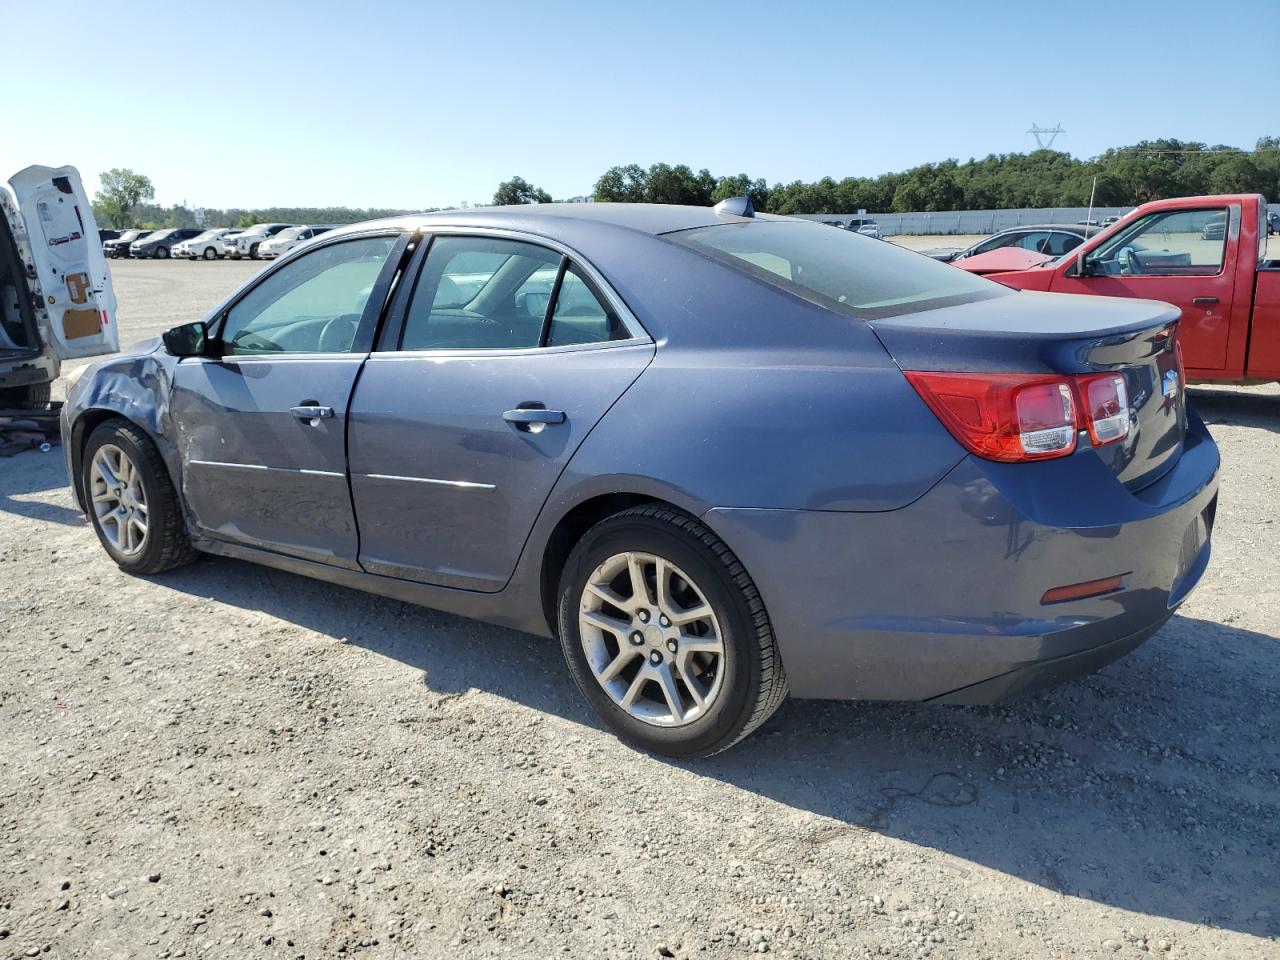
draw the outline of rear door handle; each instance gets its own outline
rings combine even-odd
[[[332,407],[315,404],[305,404],[293,407],[289,410],[296,418],[306,421],[333,418],[335,413]]]
[[[559,424],[565,422],[566,416],[563,411],[538,408],[527,408],[524,407],[505,411],[502,418],[509,423],[519,426],[525,426],[533,424]]]
[[[1200,297],[1195,297],[1192,301],[1193,305],[1199,305],[1204,306],[1216,304],[1219,302],[1219,298],[1215,296],[1204,296]]]

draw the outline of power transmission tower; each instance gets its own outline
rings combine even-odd
[[[1051,128],[1041,127],[1033,121],[1033,126],[1026,132],[1034,135],[1036,140],[1038,149],[1051,149],[1054,142],[1059,135],[1065,132],[1062,128],[1059,122],[1055,127]],[[1047,142],[1045,138],[1047,135]]]

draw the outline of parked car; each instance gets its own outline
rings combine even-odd
[[[0,409],[29,408],[49,402],[52,382],[60,375],[61,361],[117,351],[116,305],[110,274],[97,234],[91,206],[77,171],[72,167],[30,166],[9,179],[12,192],[0,186]]]
[[[284,254],[303,243],[332,229],[333,225],[306,225],[287,228],[281,231],[272,238],[261,243],[259,247],[259,256],[266,259],[271,259]]]
[[[744,197],[709,208],[631,204],[482,209],[395,218],[336,229],[250,280],[206,317],[89,369],[70,385],[61,428],[75,495],[108,555],[127,572],[157,574],[204,552],[242,558],[559,639],[576,685],[605,722],[632,744],[674,756],[705,756],[730,746],[759,726],[787,696],[982,702],[1097,668],[1140,644],[1166,622],[1205,571],[1216,502],[1218,451],[1203,424],[1185,405],[1174,335],[1178,312],[1165,304],[1020,293],[885,243],[809,222],[759,215]]]
[[[137,229],[130,229],[125,231],[117,239],[109,240],[103,244],[104,251],[108,257],[117,259],[128,258],[132,244],[140,239],[146,239],[152,231]]]
[[[1114,226],[1093,237],[1067,255],[1039,266],[991,275],[1004,284],[1023,289],[1166,301],[1182,311],[1178,334],[1189,377],[1197,381],[1244,382],[1280,380],[1280,259],[1268,258],[1265,199],[1257,194],[1177,198],[1146,203]]]
[[[229,257],[236,260],[247,256],[255,260],[260,258],[259,250],[262,243],[293,225],[289,224],[257,224],[246,229],[224,242],[224,249]]]
[[[1017,247],[1052,257],[1061,255],[1077,246],[1090,235],[1097,232],[1097,228],[1084,225],[1052,224],[1021,225],[1005,229],[963,248],[947,247],[933,248],[922,251],[926,256],[946,262],[962,260],[988,253],[994,250],[1010,247]]]
[[[146,237],[133,241],[129,251],[130,257],[137,259],[168,259],[171,255],[172,249],[176,244],[190,239],[202,232],[197,228],[169,228],[155,231]]]
[[[852,217],[845,228],[859,234],[877,239],[883,239],[883,234],[879,225],[875,219],[867,217]]]
[[[98,233],[99,243],[105,245],[106,241],[118,239],[121,235],[120,231],[113,230],[99,229]]]
[[[173,256],[183,258],[213,260],[225,255],[223,242],[243,231],[237,228],[212,228],[176,245],[172,252]]]

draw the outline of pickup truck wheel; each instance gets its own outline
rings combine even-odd
[[[103,547],[121,569],[134,574],[157,574],[191,562],[197,555],[189,540],[179,499],[158,449],[140,428],[123,420],[110,420],[98,426],[89,437],[82,459],[82,486],[90,520]]]
[[[260,259],[259,254],[259,243],[255,243],[250,246],[249,253],[250,259],[255,260]]]
[[[212,247],[206,247],[203,252],[203,259],[207,261],[216,259],[217,255],[216,250]]]
[[[732,747],[766,721],[785,699],[788,684],[769,620],[756,587],[738,559],[718,537],[692,517],[664,505],[654,504],[622,511],[593,526],[571,551],[561,578],[558,619],[560,641],[573,679],[594,710],[621,738],[642,749],[679,758],[702,758]]]

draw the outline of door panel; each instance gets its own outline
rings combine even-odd
[[[360,565],[369,572],[491,593],[501,589],[510,578],[530,529],[563,468],[586,435],[653,358],[652,343],[613,346],[472,353],[374,353],[366,363],[352,402],[349,436],[352,497],[360,527]],[[508,423],[503,414],[534,403],[564,414],[563,423]]]
[[[64,359],[112,353],[119,349],[116,304],[109,273],[90,204],[76,169],[67,165],[58,169],[32,165],[10,178],[21,212],[51,328],[48,333],[57,356]]]
[[[1065,267],[1054,274],[1051,291],[1151,299],[1171,303],[1183,311],[1178,336],[1187,370],[1217,371],[1226,367],[1238,248],[1239,207],[1166,211],[1146,216],[1088,254],[1093,269],[1114,271],[1099,275],[1067,276]],[[1219,232],[1213,229],[1218,217],[1224,222]],[[1136,257],[1136,266],[1130,267],[1130,257]],[[1126,254],[1126,248],[1137,248]]]
[[[356,568],[357,539],[347,483],[344,436],[349,396],[364,354],[277,358],[185,359],[176,366],[170,404],[183,466],[183,495],[201,530],[213,538],[257,546],[313,560]],[[308,401],[333,409],[332,417],[301,420],[290,409]]]

